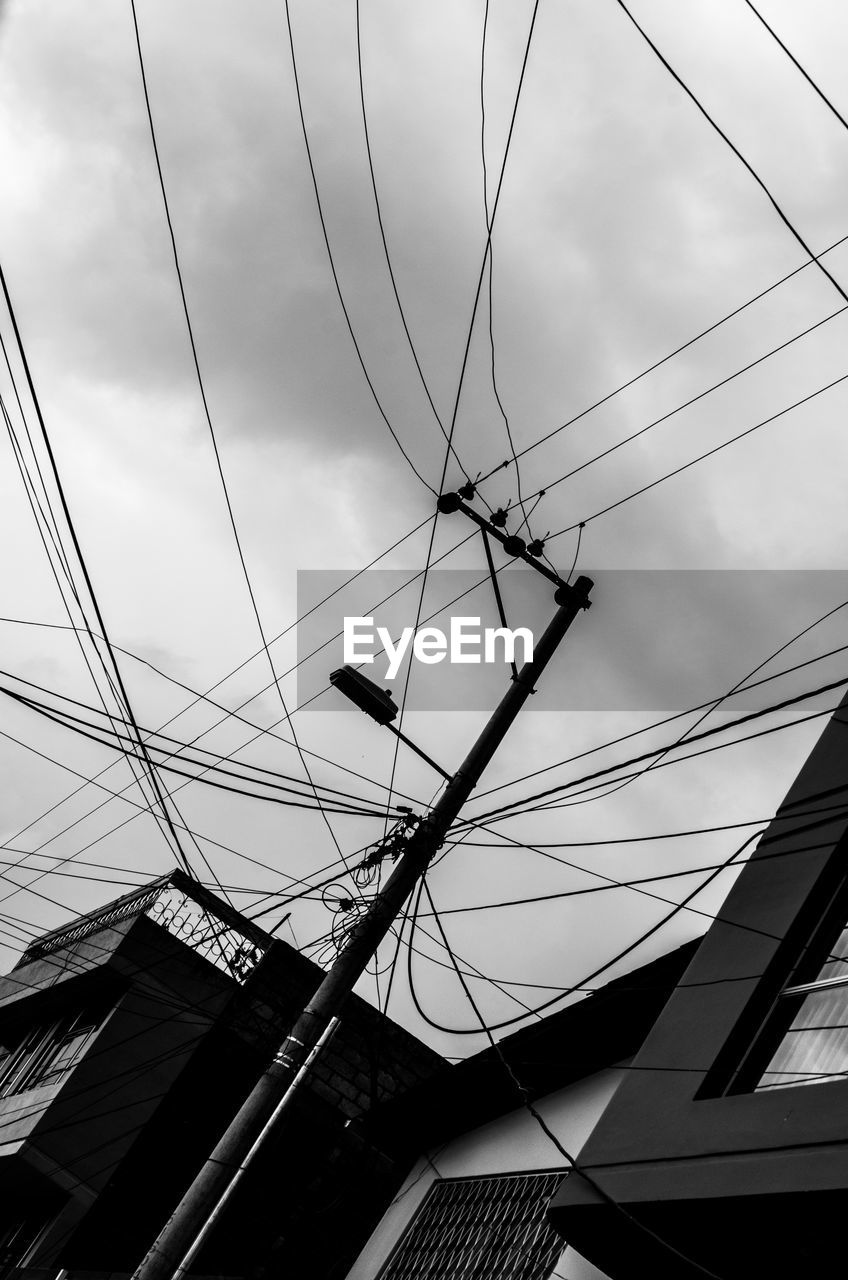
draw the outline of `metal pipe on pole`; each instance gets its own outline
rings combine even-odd
[[[588,607],[592,581],[581,575],[572,587],[561,583],[555,594],[558,610],[535,647],[533,658],[519,670],[472,748],[447,785],[440,798],[412,834],[389,879],[371,903],[273,1059],[252,1090],[133,1275],[133,1280],[176,1280],[184,1275],[233,1189],[305,1079],[345,1001],[440,846],[462,808],[578,613]]]

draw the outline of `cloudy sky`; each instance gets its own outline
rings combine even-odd
[[[545,490],[529,520],[557,567],[577,570],[596,576],[595,605],[578,620],[544,685],[494,762],[472,815],[667,743],[696,722],[696,713],[616,746],[605,743],[725,692],[848,594],[845,409],[846,341],[845,299],[810,259],[751,175],[676,83],[615,0],[540,0],[492,232],[492,327],[496,377],[526,496]],[[269,0],[137,0],[138,23],[159,153],[208,408],[259,615],[279,674],[334,632],[339,619],[328,606],[297,633],[299,572],[349,576],[405,538],[379,569],[423,570],[445,455],[444,427],[456,421],[444,487],[498,468],[512,453],[493,385],[487,281],[473,310],[487,239],[481,125],[482,72],[489,210],[499,181],[534,5],[496,0],[479,2],[360,0],[362,84],[376,188],[395,281],[430,402],[404,333],[380,235],[363,124],[354,0],[291,0],[289,8]],[[140,724],[254,765],[303,778],[245,585],[191,353],[151,141],[129,0],[7,0],[0,10],[0,258],[82,552]],[[537,853],[480,831],[437,862],[429,881],[440,910],[578,890],[617,880],[709,866],[726,858],[756,826],[649,843],[585,844],[767,819],[823,726],[820,719],[646,773],[619,790],[578,793],[568,806],[511,818],[494,828],[515,842],[575,845]],[[25,939],[172,867],[174,855],[135,787],[121,760],[95,786],[76,789],[117,757],[6,698],[2,723],[3,963],[10,964]],[[633,14],[755,171],[815,255],[848,236],[848,132],[741,0],[633,0]],[[465,963],[504,982],[527,1005],[580,981],[637,939],[704,878],[705,873],[646,886],[663,900],[623,888],[521,906],[444,915],[444,928]],[[321,816],[189,783],[176,795],[183,819],[237,904],[279,920],[292,878],[322,878],[340,855]],[[6,688],[23,689],[14,676],[97,706],[98,695],[71,630],[5,430],[2,441],[2,664]],[[393,738],[325,693],[291,718],[316,780],[376,805],[392,773]],[[843,114],[848,19],[838,0],[762,0],[762,14]],[[759,674],[820,659],[722,706],[701,729],[840,678],[848,610],[817,626]],[[414,672],[404,730],[450,770],[483,725],[485,700],[416,701]],[[422,914],[413,965],[419,998],[438,1023],[475,1025],[428,916]],[[725,875],[646,943],[624,967],[701,932],[731,882]],[[461,514],[438,519],[432,553],[444,568],[485,571],[482,549]],[[503,572],[510,625],[542,625],[552,602],[546,581]],[[392,987],[391,1014],[447,1053],[462,1055],[481,1041],[429,1029],[411,1005],[405,971]],[[333,914],[321,901],[299,900],[281,935],[305,947],[328,931]],[[396,783],[421,813],[440,780],[402,749]],[[332,817],[339,849],[349,856],[383,832],[377,817]],[[481,485],[477,508],[518,503],[517,467],[509,464]],[[512,998],[480,980],[473,989],[493,1022],[522,1011]],[[5,307],[0,325],[30,428],[37,429]],[[303,663],[307,687],[317,692],[339,655],[331,645]],[[363,614],[380,599],[384,580],[363,575],[350,601]],[[610,394],[766,290],[764,296],[617,395]],[[262,734],[192,698],[216,685],[214,699],[278,735]],[[637,491],[761,422],[767,425],[643,493]],[[762,728],[835,705],[834,693],[760,722]],[[7,370],[0,365],[0,392],[19,438],[24,430]],[[297,86],[326,232],[350,330],[334,283],[299,113]],[[388,620],[414,624],[420,578]],[[823,260],[848,290],[848,243]],[[490,615],[490,589],[461,609]],[[596,456],[661,418],[656,426],[599,461]],[[56,503],[43,443],[34,436],[37,457]],[[299,693],[292,672],[281,683],[292,709]],[[447,600],[434,582],[424,613]]]

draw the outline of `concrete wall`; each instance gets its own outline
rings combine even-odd
[[[428,1152],[417,1162],[347,1276],[347,1280],[373,1280],[418,1209],[432,1184],[439,1179],[562,1168],[562,1157],[530,1113],[522,1107],[494,1121],[455,1138],[446,1145]],[[626,1072],[612,1068],[556,1092],[533,1104],[566,1150],[574,1155],[585,1141]],[[607,1280],[601,1272],[567,1248],[549,1280]]]

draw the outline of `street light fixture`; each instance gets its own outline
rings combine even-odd
[[[381,725],[390,726],[391,722],[399,715],[399,710],[390,692],[382,689],[350,665],[346,665],[330,673],[329,682],[358,707]]]
[[[378,723],[388,728],[402,741],[423,759],[447,781],[451,781],[452,775],[449,774],[420,748],[391,723],[399,714],[399,710],[390,692],[382,689],[350,665],[346,665],[330,673],[329,682],[358,707]]]

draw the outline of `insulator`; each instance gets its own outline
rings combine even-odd
[[[459,488],[458,493],[461,498],[467,501],[471,501],[475,497],[476,491],[475,484],[469,480]]]
[[[507,511],[502,508],[498,508],[490,517],[490,523],[497,528],[502,528],[506,525],[508,517]]]
[[[456,493],[442,493],[437,500],[437,509],[442,514],[453,514],[459,509],[460,501],[460,496]]]
[[[509,555],[517,557],[522,555],[526,549],[526,545],[523,539],[516,535],[511,535],[506,538],[503,543],[504,549]]]

